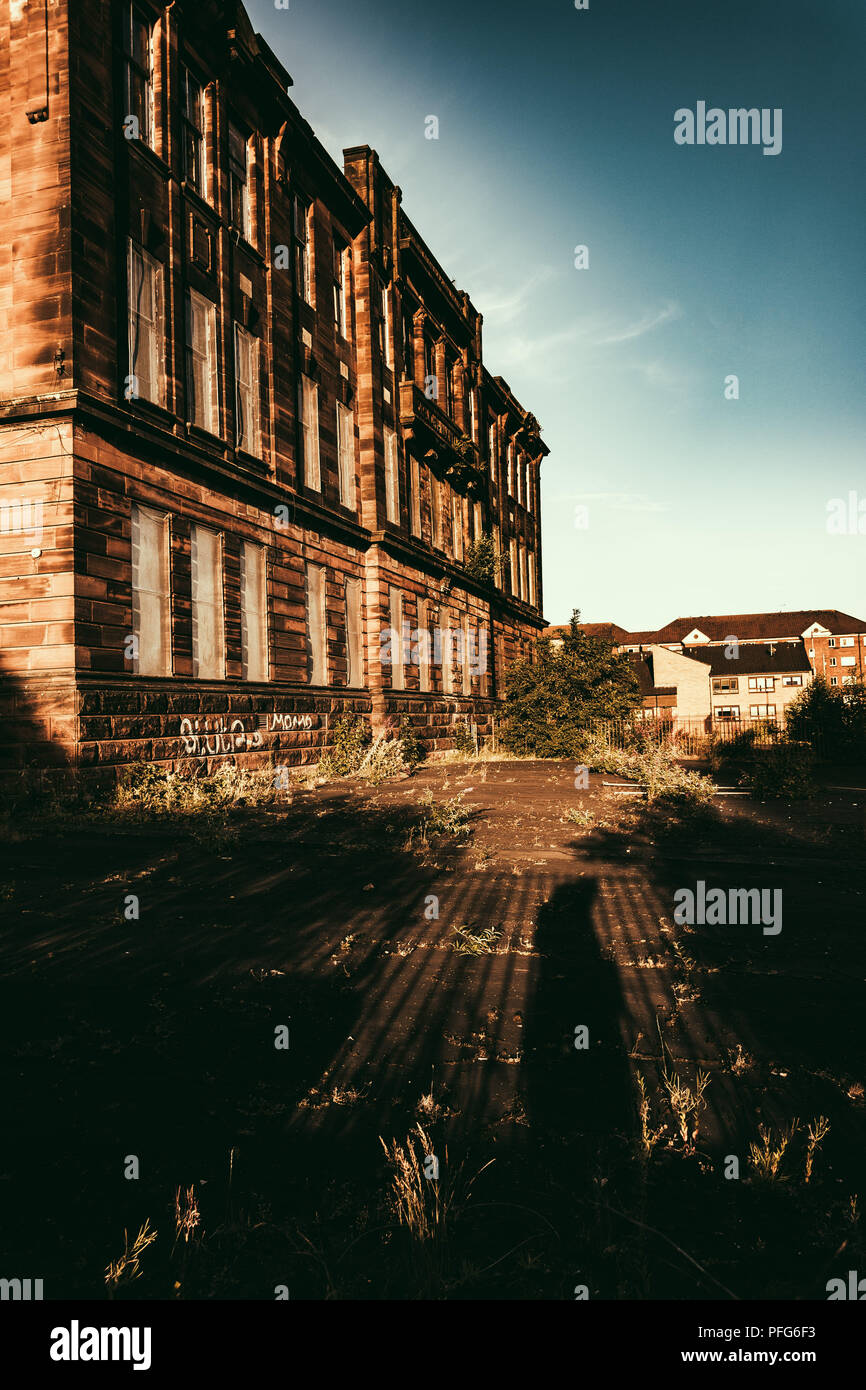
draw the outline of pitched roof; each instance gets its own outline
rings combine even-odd
[[[787,612],[756,613],[733,615],[679,617],[657,631],[655,640],[662,643],[682,640],[695,629],[701,630],[711,641],[722,641],[729,636],[736,636],[741,642],[765,639],[787,639],[797,638],[816,621],[828,629],[831,634],[853,634],[866,631],[866,621],[840,611],[812,609]]]
[[[803,673],[811,671],[811,666],[803,641],[775,643],[756,643],[740,645],[738,657],[726,657],[726,646],[702,647],[693,652],[689,651],[687,658],[709,667],[711,676],[734,676],[739,675]]]
[[[675,695],[677,691],[675,686],[656,686],[652,653],[629,653],[628,658],[637,676],[641,697],[664,695]]]
[[[602,637],[620,644],[624,642],[629,636],[626,630],[613,622],[587,623],[579,622],[578,629],[588,636]],[[566,636],[570,630],[570,624],[547,627],[542,634],[544,638],[554,638]]]

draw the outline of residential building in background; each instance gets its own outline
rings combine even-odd
[[[536,420],[483,364],[481,315],[453,284],[403,212],[401,196],[367,146],[346,151],[343,170],[331,159],[288,95],[292,79],[237,4],[181,0],[168,7],[117,0],[58,0],[57,5],[6,7],[2,27],[0,165],[6,172],[0,226],[0,672],[6,766],[50,762],[105,770],[139,759],[179,766],[232,756],[251,763],[315,761],[342,712],[366,715],[378,731],[405,717],[432,749],[449,747],[458,719],[490,727],[509,662],[529,652],[541,627],[540,465],[547,452]],[[485,537],[504,562],[491,566]]]

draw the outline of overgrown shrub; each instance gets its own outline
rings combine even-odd
[[[410,722],[407,716],[403,716],[399,727],[398,736],[401,747],[404,764],[411,769],[425,761],[427,755],[425,746],[415,727]]]
[[[508,672],[503,743],[510,749],[539,757],[578,756],[592,721],[625,718],[640,703],[637,678],[626,654],[615,655],[611,641],[586,635],[578,626],[579,616],[576,612],[561,647],[553,647],[548,639],[538,641],[533,659],[515,663]]]
[[[756,749],[750,768],[746,776],[755,796],[762,799],[802,799],[813,795],[815,788],[813,777],[815,753],[807,744],[786,741],[766,749]]]
[[[866,687],[861,680],[839,687],[831,687],[824,677],[818,676],[806,686],[786,710],[786,734],[791,741],[809,744],[818,756],[828,759],[866,761]]]
[[[467,721],[461,721],[454,727],[453,734],[455,752],[471,757],[476,752],[475,741],[471,727]]]
[[[332,778],[349,776],[360,768],[372,741],[372,732],[368,722],[355,714],[346,713],[336,720],[331,731],[331,743],[318,764],[318,772],[321,777]]]

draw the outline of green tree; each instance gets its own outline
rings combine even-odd
[[[538,640],[534,659],[513,664],[507,675],[504,743],[510,748],[540,756],[579,756],[585,734],[593,721],[628,717],[640,702],[638,679],[626,654],[615,655],[611,640],[586,635],[579,627],[579,613],[576,609],[561,647],[554,647],[549,639]]]
[[[818,676],[807,685],[787,708],[785,732],[789,739],[810,744],[818,755],[827,758],[866,758],[866,686],[860,681],[839,687],[831,687],[824,676]]]

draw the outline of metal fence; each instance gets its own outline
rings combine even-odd
[[[591,730],[602,739],[610,749],[622,750],[642,745],[666,746],[684,757],[707,757],[713,747],[736,740],[745,735],[758,747],[771,747],[785,737],[784,725],[774,720],[741,719],[737,720],[713,720],[709,718],[672,717],[645,719],[638,718],[595,722]]]

